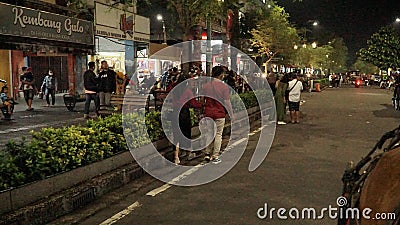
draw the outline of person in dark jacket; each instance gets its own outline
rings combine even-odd
[[[95,66],[95,62],[89,62],[88,65],[89,69],[84,73],[84,85],[86,98],[85,107],[84,118],[87,119],[89,118],[89,111],[91,100],[93,100],[95,104],[95,107],[96,115],[99,109],[98,86],[98,79],[95,73],[94,72]]]
[[[110,106],[111,94],[116,91],[116,72],[108,68],[108,63],[104,59],[101,63],[101,71],[99,74],[99,90],[100,108],[105,108],[108,106]]]

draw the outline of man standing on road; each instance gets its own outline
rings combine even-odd
[[[303,88],[302,82],[299,82],[300,78],[297,74],[293,74],[293,80],[290,81],[288,85],[289,95],[289,106],[290,116],[291,122],[292,124],[301,122],[300,121],[300,113],[299,109],[300,105],[300,98],[301,92]]]
[[[107,61],[103,60],[101,63],[101,71],[99,74],[99,90],[100,108],[105,108],[108,106],[110,106],[111,94],[116,91],[116,74],[113,70],[109,69]]]
[[[203,87],[203,92],[205,96],[211,96],[209,97],[205,97],[205,117],[211,118],[216,124],[216,135],[213,142],[205,148],[205,160],[207,161],[211,160],[213,164],[217,164],[221,162],[220,158],[219,158],[222,141],[222,134],[224,127],[225,123],[226,111],[224,105],[226,106],[228,111],[230,115],[233,115],[233,112],[230,100],[230,92],[228,86],[222,82],[225,74],[225,69],[221,66],[216,66],[212,68],[212,75],[213,79],[209,82],[206,83]],[[209,127],[213,127],[212,123],[211,125],[206,125]],[[214,134],[214,132],[209,132],[209,134]]]
[[[95,103],[95,107],[96,115],[99,109],[99,99],[97,94],[98,90],[98,80],[95,73],[94,72],[95,66],[95,62],[89,62],[88,65],[89,69],[84,73],[84,85],[86,98],[85,107],[84,118],[87,119],[89,118],[89,113],[90,103],[92,99]]]
[[[34,82],[35,82],[31,67],[27,68],[25,73],[20,78],[23,85],[23,89],[24,95],[25,100],[28,107],[26,110],[27,111],[31,111],[35,108],[31,108],[34,95]]]

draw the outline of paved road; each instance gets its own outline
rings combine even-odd
[[[11,139],[15,140],[19,139],[23,136],[29,136],[29,130],[37,130],[46,127],[60,127],[75,124],[84,123],[83,115],[84,103],[77,103],[75,110],[77,112],[71,112],[67,110],[63,103],[62,94],[57,94],[55,106],[45,107],[45,100],[42,100],[35,97],[33,104],[34,111],[25,111],[27,107],[23,99],[18,99],[19,104],[15,106],[15,111],[13,115],[14,120],[8,121],[0,120],[0,148]]]
[[[67,224],[71,222],[90,225],[97,224],[164,225],[175,224],[214,225],[229,224],[235,225],[260,224],[335,224],[336,221],[329,219],[327,213],[322,220],[279,220],[275,214],[273,219],[260,220],[257,216],[257,210],[267,202],[269,209],[283,207],[288,210],[292,208],[313,207],[319,210],[330,205],[336,208],[336,200],[341,192],[341,177],[347,162],[351,160],[357,161],[368,152],[383,133],[398,126],[400,114],[391,108],[390,95],[387,91],[374,88],[342,88],[338,89],[328,89],[321,93],[304,94],[305,103],[302,107],[302,124],[290,124],[277,127],[275,138],[271,150],[263,164],[255,172],[248,172],[247,167],[258,139],[258,133],[250,137],[246,152],[239,163],[226,175],[214,182],[196,187],[165,187],[163,183],[146,176],[112,193],[86,207],[51,224]],[[157,194],[153,196],[145,195],[150,191]]]

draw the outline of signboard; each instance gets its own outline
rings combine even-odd
[[[105,37],[114,38],[122,40],[133,40],[134,26],[134,15],[132,12],[126,11],[116,8],[100,3],[96,2],[95,9],[95,13],[96,35]]]
[[[76,43],[90,45],[94,45],[93,30],[93,23],[88,21],[78,19],[64,16],[43,11],[1,3],[0,4],[0,34],[5,35],[51,40]]]
[[[149,18],[144,17],[139,15],[135,15],[135,29],[134,40],[140,42],[150,42],[150,22]]]

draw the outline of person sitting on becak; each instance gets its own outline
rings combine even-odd
[[[11,116],[13,112],[14,101],[13,98],[10,97],[8,88],[7,86],[3,86],[0,93],[0,98],[4,107],[5,105],[7,108],[7,118],[5,119],[9,119]]]

